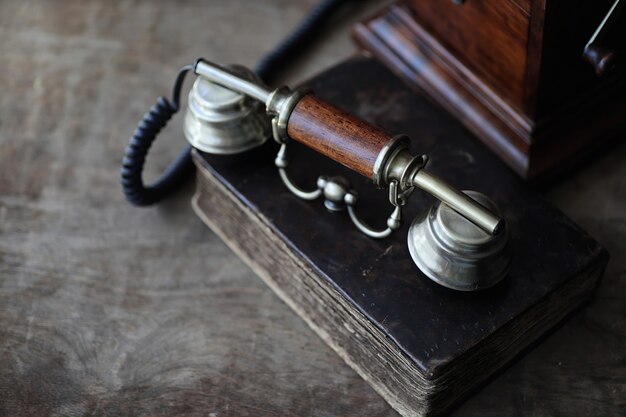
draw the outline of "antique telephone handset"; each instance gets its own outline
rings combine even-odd
[[[308,90],[283,87],[272,90],[262,83],[258,75],[265,76],[309,41],[314,31],[338,9],[352,0],[323,0],[305,19],[301,25],[261,62],[255,73],[241,66],[223,67],[202,59],[182,68],[175,82],[172,103],[162,97],[143,118],[126,149],[121,175],[123,189],[128,201],[139,206],[154,204],[172,191],[193,169],[190,155],[192,146],[203,152],[216,155],[235,155],[263,145],[271,135],[280,146],[274,162],[286,187],[299,198],[312,200],[323,197],[326,208],[332,211],[347,210],[351,220],[360,231],[372,238],[385,238],[401,226],[403,207],[417,186],[443,202],[432,207],[429,212],[413,221],[408,234],[408,245],[412,258],[425,275],[446,287],[466,291],[491,287],[508,274],[510,255],[507,230],[494,203],[483,194],[473,191],[462,192],[425,169],[428,159],[425,155],[412,156],[409,151],[409,138],[403,135],[393,136],[317,98]],[[358,195],[342,177],[319,176],[315,190],[303,190],[292,181],[287,172],[288,163],[287,148],[290,140],[295,140],[369,178],[380,188],[388,188],[392,211],[387,220],[387,229],[376,230],[365,224],[358,216],[356,210]],[[189,94],[189,103],[184,124],[184,133],[190,144],[160,177],[150,186],[143,186],[142,171],[148,150],[159,132],[178,109],[183,79],[191,70],[198,76]]]
[[[441,284],[455,289],[468,290],[488,287],[502,279],[507,272],[508,258],[504,220],[494,213],[497,209],[487,197],[476,192],[463,193],[426,170],[427,156],[411,156],[408,145],[410,140],[404,135],[393,136],[317,98],[307,89],[291,90],[285,86],[272,91],[256,80],[251,72],[240,67],[238,72],[201,59],[196,62],[194,72],[200,76],[190,94],[190,107],[185,120],[185,135],[196,148],[209,153],[227,153],[247,150],[254,145],[255,137],[258,145],[264,142],[262,120],[270,123],[273,137],[281,145],[274,162],[286,187],[299,197],[309,201],[324,196],[326,208],[336,212],[346,207],[352,221],[359,230],[373,238],[385,238],[401,226],[403,208],[415,187],[421,188],[445,203],[433,208],[426,218],[415,220],[409,231],[409,249],[414,260],[424,273]],[[387,221],[387,229],[374,230],[359,219],[355,209],[358,198],[345,179],[320,176],[315,190],[305,191],[293,183],[286,170],[288,165],[287,148],[290,139],[298,141],[364,176],[372,179],[376,186],[389,189],[389,201],[394,208]],[[208,114],[205,109],[218,109],[209,92],[225,91],[217,86],[257,100],[249,109],[238,114],[236,132],[255,132],[249,137],[232,135],[228,128],[223,131],[208,131],[207,126],[214,127],[216,113]],[[236,119],[230,111],[231,122]]]
[[[353,223],[360,231],[373,238],[385,238],[401,226],[403,207],[417,186],[441,200],[425,217],[416,219],[409,230],[409,250],[416,264],[429,277],[442,285],[459,290],[474,290],[492,286],[506,275],[509,263],[506,228],[493,203],[484,195],[471,191],[463,193],[425,169],[428,157],[410,155],[409,140],[405,135],[393,136],[317,98],[308,90],[283,87],[272,90],[259,81],[252,71],[239,66],[226,68],[200,58],[193,66],[185,67],[181,74],[191,70],[198,76],[189,94],[189,107],[185,117],[184,133],[191,145],[208,154],[237,154],[261,145],[269,138],[269,130],[280,146],[275,163],[282,181],[293,194],[305,200],[313,200],[323,196],[327,208],[335,212],[346,208]],[[306,191],[294,184],[287,172],[288,162],[287,151],[289,140],[295,140],[361,174],[372,179],[375,185],[389,190],[389,200],[393,208],[385,230],[374,230],[359,219],[355,207],[359,198],[344,178],[319,176],[316,189]],[[179,91],[183,76],[179,76],[174,90]]]

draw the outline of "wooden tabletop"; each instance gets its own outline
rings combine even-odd
[[[315,1],[245,0],[158,2],[5,0],[0,7],[0,416],[149,416],[313,416],[362,415],[393,416],[398,415],[202,224],[189,207],[192,183],[160,206],[142,209],[130,207],[121,194],[118,175],[123,149],[138,120],[159,95],[168,95],[178,68],[200,55],[218,62],[251,65],[295,24]],[[607,247],[613,257],[594,301],[454,412],[456,416],[618,415],[626,410],[626,145],[622,143],[543,194]],[[351,18],[339,20],[306,60],[296,62],[284,79],[297,82],[354,52],[347,30]],[[162,170],[184,144],[180,116],[173,120],[151,152],[147,169],[149,179]],[[381,6],[372,0],[359,10],[360,16]]]

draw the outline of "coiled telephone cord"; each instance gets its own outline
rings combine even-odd
[[[148,151],[157,136],[180,107],[180,95],[184,79],[187,73],[194,70],[195,65],[187,65],[181,69],[177,77],[173,90],[171,102],[163,96],[159,97],[156,104],[145,114],[135,130],[125,151],[121,172],[121,184],[127,200],[135,206],[147,206],[157,203],[169,195],[188,179],[194,171],[191,155],[192,145],[187,145],[178,156],[152,184],[145,185],[142,178],[143,169]],[[256,68],[257,75],[266,83],[270,81],[270,76],[274,74],[282,67],[286,61],[302,51],[313,39],[319,28],[343,5],[354,0],[322,0],[305,18],[295,30],[274,49],[267,54],[259,63]]]

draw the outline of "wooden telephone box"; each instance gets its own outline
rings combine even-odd
[[[620,23],[623,6],[613,0],[599,0],[591,2],[571,2],[552,0],[407,0],[392,5],[373,18],[357,26],[354,32],[358,43],[382,61],[398,75],[426,92],[456,117],[517,173],[527,179],[549,176],[572,167],[600,145],[618,137],[626,124],[626,76],[618,56],[626,43],[626,31]],[[612,8],[614,13],[600,33],[592,51],[587,51],[591,62],[587,62],[582,56],[586,45]],[[611,71],[603,71],[609,57],[615,64]]]

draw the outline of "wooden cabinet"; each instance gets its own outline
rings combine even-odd
[[[601,78],[596,75],[593,67],[581,57],[587,41],[610,9],[615,0],[598,0],[582,2],[569,2],[554,0],[407,0],[392,5],[376,16],[356,26],[354,32],[357,41],[410,83],[424,90],[459,119],[519,174],[525,178],[549,177],[575,165],[602,144],[620,136],[626,122],[626,73],[623,66]],[[626,31],[618,30],[612,45],[626,46]]]

